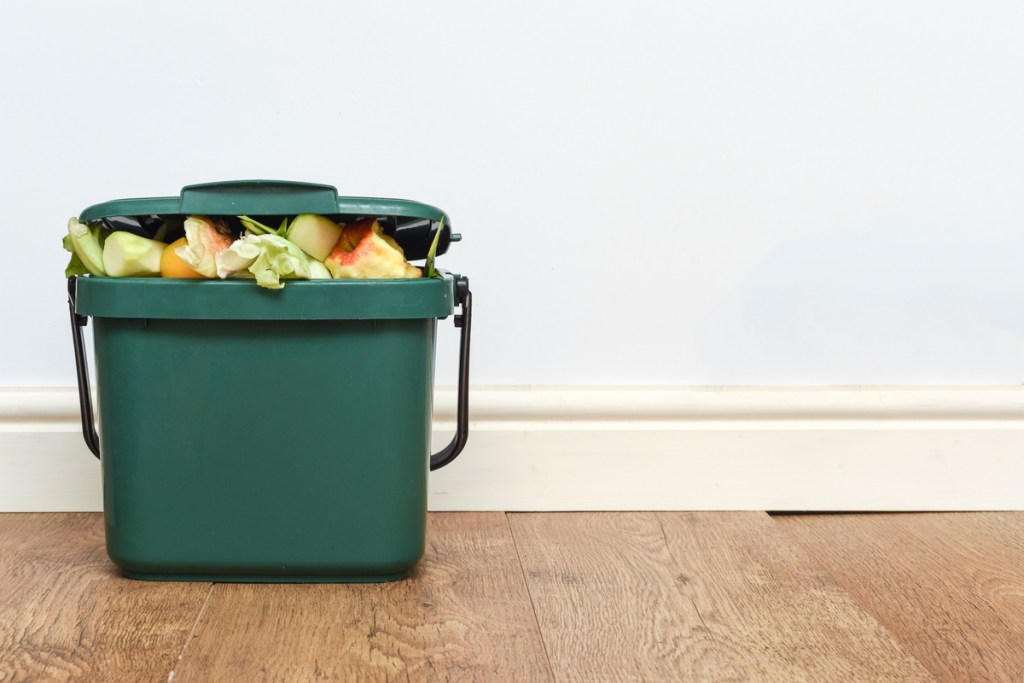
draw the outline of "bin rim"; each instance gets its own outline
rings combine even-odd
[[[197,281],[193,279],[76,277],[75,311],[78,315],[105,318],[211,320],[352,320],[445,318],[454,311],[454,276],[444,271],[440,277],[401,279],[355,279],[287,280],[283,290],[270,290],[259,287],[250,279]]]
[[[141,197],[115,199],[89,206],[80,213],[79,220],[86,222],[117,216],[179,215],[197,214],[216,215],[260,215],[275,214],[294,215],[306,213],[395,216],[440,221],[443,217],[446,225],[451,226],[451,220],[445,212],[432,205],[405,199],[339,195],[334,185],[278,180],[254,179],[214,182],[188,185],[182,188],[178,196]]]
[[[433,229],[438,228],[442,231],[436,250],[437,256],[446,253],[451,242],[458,242],[462,235],[452,232],[452,222],[449,216],[436,206],[404,199],[340,195],[334,186],[325,184],[282,180],[251,179],[222,181],[188,185],[182,188],[178,196],[165,196],[116,199],[88,206],[79,214],[79,221],[91,222],[122,217],[183,217],[196,214],[212,216],[293,216],[306,213],[321,214],[344,222],[356,218],[377,218],[394,220],[390,233],[402,246],[409,260],[425,258],[433,237]]]

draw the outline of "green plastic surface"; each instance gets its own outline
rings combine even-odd
[[[292,215],[302,213],[339,214],[418,218],[439,221],[443,216],[446,226],[452,226],[449,217],[437,207],[402,199],[339,196],[335,187],[329,185],[273,180],[240,180],[190,185],[183,188],[178,197],[161,197],[118,199],[90,206],[78,217],[85,222],[113,216],[183,215],[192,214],[223,215]]]
[[[282,290],[270,290],[259,287],[251,280],[216,280],[202,281],[185,279],[81,277],[77,280],[76,313],[89,316],[123,318],[217,320],[308,320],[440,318],[451,314],[454,304],[453,277],[446,273],[443,278],[424,278],[381,280],[346,279],[316,280],[288,280]]]
[[[94,325],[107,548],[111,559],[129,576],[147,579],[221,581],[386,581],[405,577],[423,553],[436,320],[430,317],[374,320],[187,320],[96,317]]]
[[[84,277],[76,279],[76,313],[93,318],[107,552],[127,577],[161,580],[300,582],[391,581],[407,576],[424,551],[436,321],[454,312],[453,276],[391,280],[288,280],[282,290],[263,290],[250,280],[196,280]],[[394,216],[451,222],[440,209],[411,201],[338,196],[334,186],[257,180],[187,186],[178,197],[124,199],[91,206],[80,214],[84,222],[112,216],[184,215],[289,215],[301,213]]]

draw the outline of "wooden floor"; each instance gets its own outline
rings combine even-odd
[[[99,514],[0,514],[0,681],[308,681],[312,680],[649,681],[705,680],[794,681],[1024,681],[1024,513],[820,515],[772,516],[762,513],[440,513],[429,516],[427,554],[410,580],[389,584],[337,585],[267,585],[139,582],[120,577],[105,555]]]

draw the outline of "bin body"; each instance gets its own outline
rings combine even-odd
[[[106,537],[109,556],[127,576],[150,579],[220,581],[380,581],[404,578],[423,554],[436,321],[452,312],[451,277],[427,280],[290,282],[283,291],[265,291],[246,281],[188,283],[161,280],[80,278],[77,313],[93,317]]]

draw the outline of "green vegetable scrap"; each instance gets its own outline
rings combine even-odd
[[[276,229],[248,216],[237,216],[238,222],[228,218],[197,215],[156,217],[157,221],[147,220],[146,227],[158,224],[153,239],[123,229],[106,234],[103,222],[85,224],[75,218],[70,219],[62,246],[72,254],[65,271],[66,277],[81,275],[120,277],[162,276],[172,278],[253,278],[261,288],[281,289],[286,279],[375,278],[420,278],[424,273],[405,259],[403,250],[393,237],[386,234],[376,217],[365,217],[347,226],[326,216],[306,213],[284,218]],[[428,277],[439,277],[434,262],[444,224],[443,217],[437,225],[424,267]]]
[[[234,277],[245,270],[253,275],[260,286],[273,289],[279,289],[283,287],[282,279],[317,279],[330,278],[330,274],[322,263],[311,258],[294,244],[277,234],[250,234],[232,243],[230,247],[219,254],[217,260],[217,276],[221,278]]]
[[[439,276],[434,264],[436,253],[439,243],[440,236],[444,226],[444,219],[443,215],[439,222],[437,230],[436,230],[426,258],[425,269],[427,277],[434,277]]]
[[[80,222],[77,218],[70,218],[68,225],[68,232],[63,241],[64,248],[72,252],[72,257],[65,272],[76,275],[90,274],[103,276],[107,275],[103,262],[103,237],[99,223],[91,226]]]
[[[238,216],[239,220],[249,233],[256,235],[266,235],[271,234],[285,236],[288,226],[288,219],[284,218],[280,227],[276,230],[247,216]]]
[[[65,277],[68,278],[73,276],[86,275],[91,273],[74,250],[74,246],[70,235],[65,235],[63,239],[63,248],[71,253],[70,259],[65,271]]]

